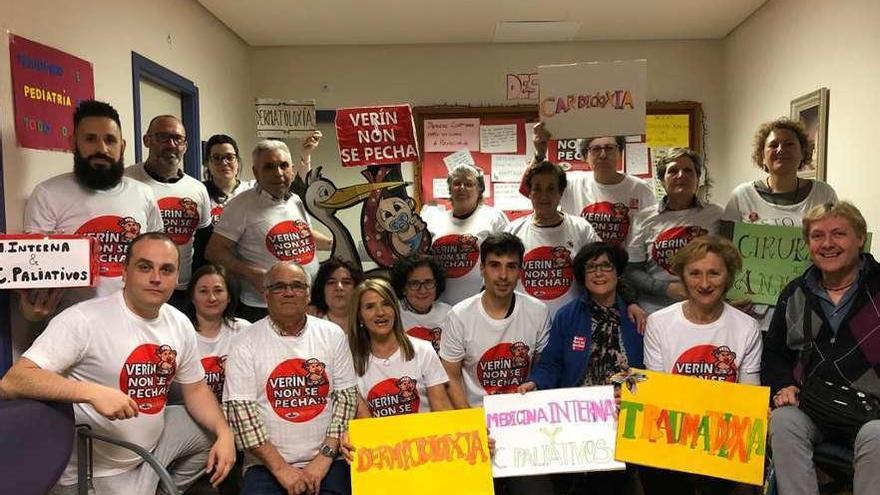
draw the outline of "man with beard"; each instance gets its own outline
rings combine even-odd
[[[148,188],[139,182],[123,177],[123,158],[126,143],[122,137],[119,114],[111,105],[100,101],[88,100],[80,103],[73,116],[74,132],[70,137],[74,155],[74,171],[51,178],[37,185],[27,202],[23,224],[25,232],[75,234],[97,238],[101,242],[99,280],[96,288],[67,289],[63,294],[60,289],[20,291],[22,314],[29,320],[42,320],[54,313],[60,297],[63,308],[80,301],[109,294],[121,288],[126,248],[132,232],[142,233],[162,230],[162,220],[154,196]]]
[[[125,171],[125,175],[146,184],[152,191],[157,200],[164,225],[164,231],[177,245],[181,255],[178,285],[169,303],[183,311],[186,305],[186,289],[190,281],[194,248],[194,238],[196,230],[210,227],[212,220],[210,211],[211,201],[206,188],[200,181],[185,174],[182,169],[182,161],[187,148],[186,129],[177,117],[169,115],[160,115],[152,119],[143,138],[143,144],[149,151],[146,161],[130,167]]]

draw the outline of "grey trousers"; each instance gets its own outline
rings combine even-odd
[[[810,418],[798,408],[793,406],[786,406],[772,410],[770,424],[770,441],[776,474],[776,484],[780,495],[819,495],[815,466],[812,459],[814,446],[823,441],[823,435]],[[853,495],[863,495],[876,494],[880,485],[880,419],[866,423],[858,432],[854,445],[854,472]]]
[[[165,415],[165,426],[157,445],[152,453],[159,463],[165,466],[179,490],[183,491],[193,483],[204,473],[210,449],[213,444],[213,436],[195,423],[183,406],[166,406]],[[159,477],[149,464],[144,462],[133,469],[117,475],[105,477],[97,477],[93,479],[94,493],[98,495],[153,495],[157,493]],[[56,485],[48,495],[77,495],[77,485]]]

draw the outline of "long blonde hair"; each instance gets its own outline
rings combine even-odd
[[[349,306],[349,314],[347,331],[349,344],[353,360],[354,368],[358,376],[363,376],[367,368],[371,351],[369,331],[362,322],[360,316],[360,304],[362,296],[369,291],[375,292],[381,296],[383,300],[391,305],[394,311],[393,333],[406,361],[413,360],[415,352],[411,342],[404,332],[401,317],[401,310],[397,299],[389,282],[380,278],[368,278],[362,282],[354,289]]]

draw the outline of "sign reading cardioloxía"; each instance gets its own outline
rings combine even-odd
[[[62,151],[70,151],[70,136],[73,131],[72,114],[80,101],[94,98],[93,68],[90,62],[45,45],[10,34],[9,41],[11,79],[12,83],[16,134],[19,145],[27,148]]]
[[[393,164],[418,160],[418,147],[411,109],[409,105],[390,105],[377,107],[345,108],[337,109],[335,122],[340,158],[345,167],[359,166]]]
[[[270,99],[266,98],[257,98],[255,102],[255,113],[257,132],[257,137],[266,138],[300,138],[308,135],[316,129],[315,100],[302,101]]]
[[[0,289],[20,289],[70,287],[87,287],[96,285],[99,270],[98,241],[93,238],[85,238],[69,235],[52,235],[13,234],[0,236]]]

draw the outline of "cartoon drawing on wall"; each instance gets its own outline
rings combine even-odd
[[[310,215],[326,226],[333,236],[334,241],[331,255],[342,259],[361,269],[362,261],[350,232],[336,216],[336,211],[349,208],[363,202],[361,218],[362,241],[368,254],[381,270],[389,268],[397,257],[419,252],[424,254],[432,243],[424,221],[415,212],[415,201],[407,195],[399,164],[388,166],[371,166],[361,172],[368,182],[340,188],[322,175],[320,166],[309,173],[306,182],[305,205]]]

